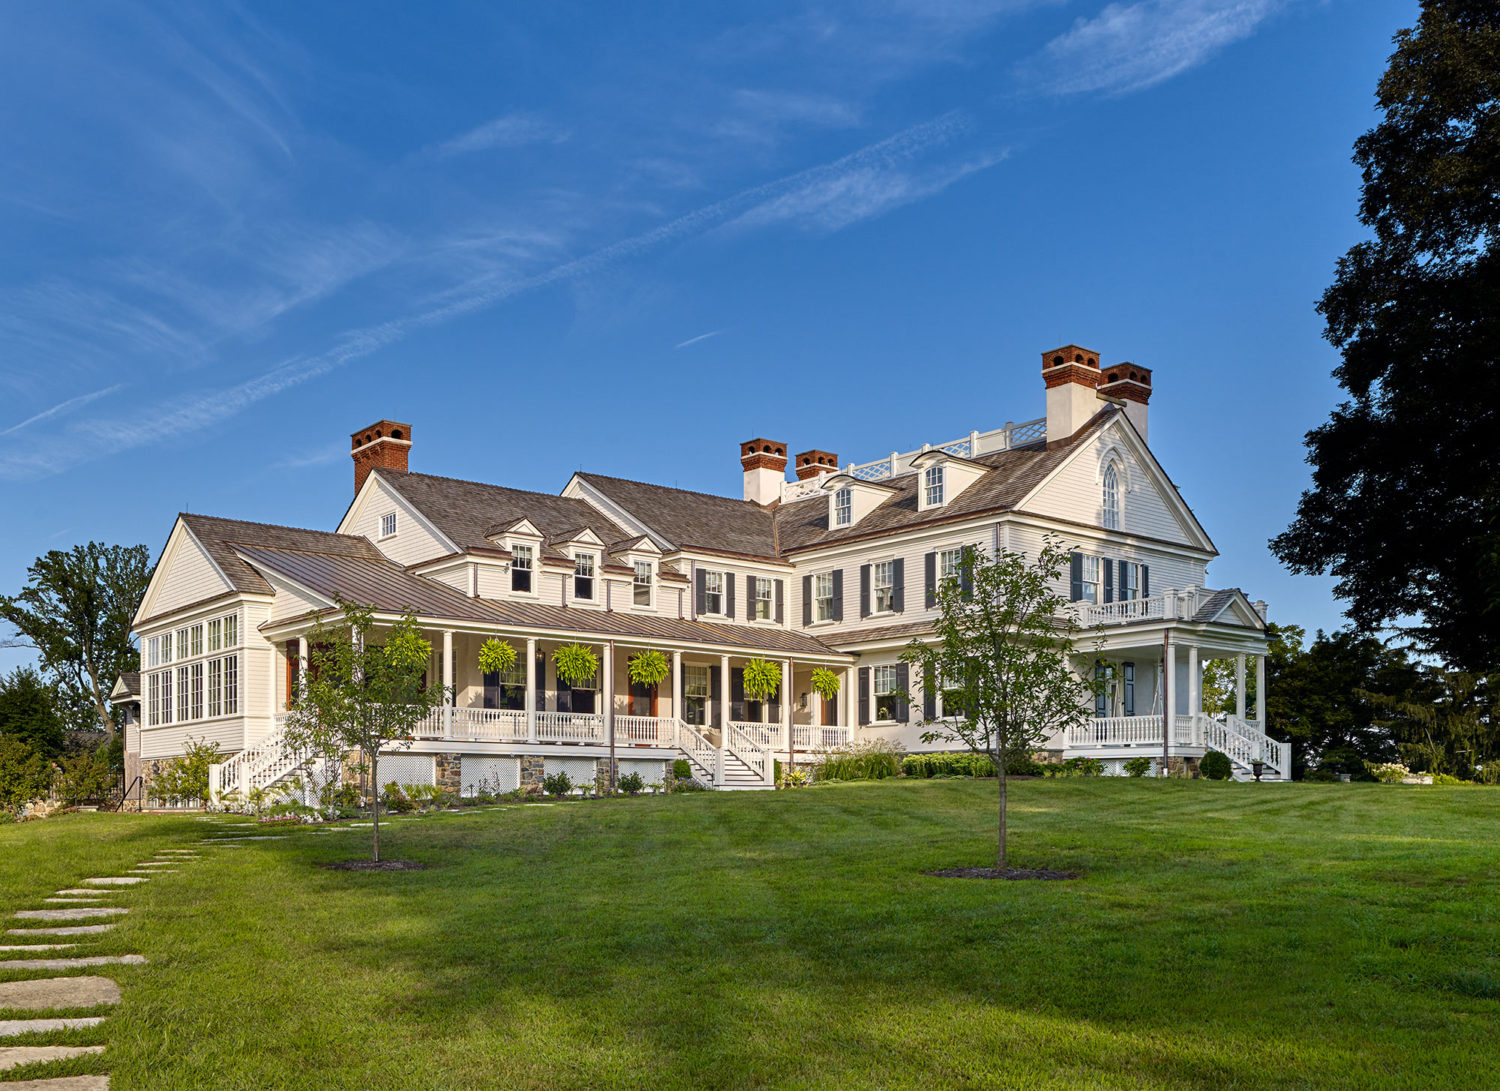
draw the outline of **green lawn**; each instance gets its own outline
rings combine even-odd
[[[491,809],[393,822],[385,852],[431,864],[425,872],[350,875],[314,866],[367,850],[368,829],[204,849],[204,860],[120,896],[137,910],[94,951],[140,951],[152,965],[118,970],[126,1000],[102,1028],[58,1040],[107,1042],[107,1056],[44,1071],[110,1071],[117,1088],[447,1088],[571,1086],[1500,1087],[1500,790],[1072,779],[1013,784],[1013,865],[1076,868],[1080,881],[1012,883],[926,878],[922,869],[990,861],[994,784],[982,782],[883,782],[778,793],[713,794]],[[225,820],[80,815],[0,828],[0,900],[7,915],[88,874],[107,873],[165,844],[189,845]]]

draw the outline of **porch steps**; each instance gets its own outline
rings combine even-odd
[[[730,750],[726,749],[722,751],[723,771],[723,778],[718,790],[740,791],[761,790],[772,790],[773,786],[765,783],[760,776]]]

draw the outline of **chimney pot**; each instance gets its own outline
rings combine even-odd
[[[769,506],[780,501],[782,487],[785,482],[785,471],[788,459],[785,453],[785,444],[760,437],[741,443],[741,459],[744,483],[744,499],[753,501],[762,506]]]
[[[838,463],[837,456],[833,453],[816,449],[799,453],[795,458],[795,474],[799,482],[837,471]]]
[[[403,473],[408,472],[409,454],[411,443],[411,426],[407,423],[382,420],[351,434],[351,455],[354,465],[356,495],[362,487],[370,472],[376,468]]]

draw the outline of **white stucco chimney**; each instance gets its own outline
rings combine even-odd
[[[1103,407],[1097,394],[1101,379],[1097,352],[1075,345],[1067,345],[1042,354],[1042,372],[1046,389],[1046,439],[1049,444],[1067,439],[1086,423]]]
[[[785,471],[788,460],[785,451],[785,444],[758,437],[740,444],[744,486],[744,498],[766,507],[779,502],[785,478]]]
[[[1148,405],[1152,390],[1151,370],[1129,362],[1120,363],[1101,368],[1102,379],[1098,392],[1124,401],[1126,415],[1143,440],[1148,440]]]

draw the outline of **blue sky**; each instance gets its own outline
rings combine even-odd
[[[0,16],[0,570],[0,587],[13,592],[38,553],[90,539],[161,546],[179,509],[331,528],[352,493],[347,434],[385,415],[413,423],[413,469],[555,492],[577,467],[736,495],[738,441],[759,434],[859,461],[1042,414],[1039,353],[1071,341],[1155,368],[1152,445],[1221,548],[1209,580],[1271,601],[1274,620],[1331,628],[1341,621],[1327,581],[1286,575],[1264,546],[1288,521],[1307,478],[1301,438],[1338,399],[1315,305],[1339,254],[1360,236],[1350,143],[1376,120],[1372,97],[1395,31],[1416,19],[1411,0],[879,0],[827,4],[501,5],[475,4],[5,5]]]

